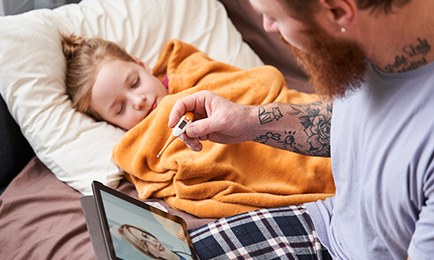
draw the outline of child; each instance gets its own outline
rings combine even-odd
[[[98,120],[104,120],[123,129],[128,130],[137,124],[156,108],[162,98],[168,94],[167,85],[167,80],[164,80],[165,85],[152,75],[152,69],[134,56],[130,56],[126,51],[114,43],[97,38],[86,40],[78,36],[72,35],[68,37],[62,36],[64,53],[67,59],[67,65],[66,84],[68,92],[73,102],[73,107],[79,111],[89,115]]]
[[[245,104],[258,105],[273,102],[298,103],[310,103],[317,100],[317,96],[300,93],[288,89],[281,73],[272,67],[266,66],[243,71],[230,65],[214,61],[191,45],[173,39],[167,44],[152,72],[144,63],[128,54],[116,44],[99,39],[85,39],[73,35],[63,38],[64,51],[68,61],[66,82],[74,107],[80,111],[128,130],[120,142],[113,150],[113,159],[126,173],[126,178],[135,185],[141,199],[152,197],[164,198],[172,207],[183,210],[200,217],[219,218],[264,207],[273,207],[307,202],[332,196],[335,192],[329,158],[307,157],[257,143],[270,138],[282,144],[282,148],[298,146],[289,131],[286,136],[266,135],[256,142],[227,145],[205,142],[203,150],[199,153],[191,151],[179,140],[172,143],[158,159],[157,155],[171,134],[171,129],[167,127],[168,116],[173,105],[178,99],[201,90],[209,90],[234,102]],[[260,115],[270,120],[279,120],[279,111],[262,111]],[[311,124],[305,122],[308,132],[317,132],[318,126],[314,124],[316,116],[310,115]]]

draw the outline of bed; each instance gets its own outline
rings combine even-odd
[[[105,123],[98,123],[72,110],[64,89],[63,81],[65,62],[61,54],[59,32],[67,34],[72,32],[89,37],[97,36],[117,42],[149,64],[153,65],[166,42],[173,38],[187,42],[205,52],[212,58],[245,69],[267,64],[275,66],[282,72],[289,87],[304,92],[312,92],[305,75],[296,63],[288,48],[281,43],[278,34],[268,34],[263,31],[261,18],[251,9],[247,0],[113,0],[109,1],[84,0],[78,4],[70,4],[51,10],[36,10],[17,15],[0,18],[0,27],[2,32],[0,58],[0,89],[2,97],[0,101],[0,173],[2,193],[0,197],[0,259],[95,259],[80,203],[80,197],[91,194],[90,182],[95,179],[133,197],[138,198],[134,186],[123,178],[122,171],[110,160],[111,149],[124,133]],[[148,201],[160,203],[170,212],[185,219],[190,230],[214,220],[201,218],[173,209],[161,199],[149,199]]]

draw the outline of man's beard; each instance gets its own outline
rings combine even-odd
[[[355,90],[359,88],[364,80],[366,69],[366,55],[359,45],[353,42],[337,40],[322,30],[319,26],[311,25],[309,29],[301,31],[306,35],[310,41],[309,46],[306,46],[309,51],[309,53],[303,51],[293,46],[287,42],[281,37],[282,41],[289,45],[299,62],[305,69],[311,83],[318,94],[330,97],[344,97],[348,90]]]

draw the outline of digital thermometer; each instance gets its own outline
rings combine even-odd
[[[158,154],[157,157],[160,157],[161,155],[168,146],[180,135],[185,132],[186,127],[193,121],[194,117],[193,113],[191,112],[187,112],[181,117],[179,121],[173,129],[172,131],[172,135],[171,135],[162,149]]]
[[[187,126],[193,121],[194,117],[193,113],[189,112],[187,112],[182,116],[177,124],[173,129],[173,130],[172,134],[176,137],[177,137],[183,133],[185,132],[186,126]]]

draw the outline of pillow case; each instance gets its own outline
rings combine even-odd
[[[0,91],[13,117],[16,121],[38,157],[58,178],[85,195],[91,194],[91,181],[97,180],[111,187],[116,187],[123,176],[122,170],[114,164],[111,158],[112,149],[125,132],[104,122],[98,122],[72,109],[64,83],[66,63],[61,46],[60,33],[67,34],[73,33],[87,37],[100,37],[117,43],[153,68],[166,42],[173,38],[189,43],[208,54],[212,58],[244,69],[264,65],[259,58],[242,39],[240,34],[229,20],[222,4],[216,0],[109,0],[84,0],[78,4],[71,4],[52,10],[41,9],[14,16],[0,17],[1,36],[0,41]]]

